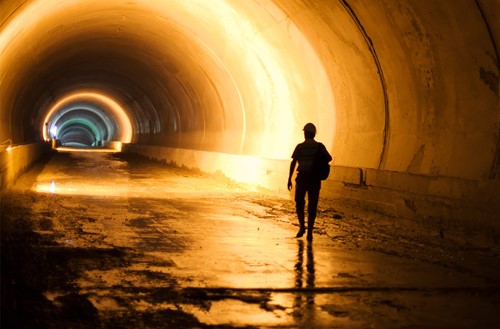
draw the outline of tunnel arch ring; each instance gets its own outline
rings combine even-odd
[[[50,132],[50,137],[55,138],[57,133],[57,139],[62,139],[62,133],[71,127],[78,126],[86,126],[89,128],[96,140],[109,140],[110,137],[115,136],[115,132],[117,128],[114,118],[110,118],[109,114],[99,106],[86,103],[73,103],[56,112],[47,124],[47,128],[46,130]],[[88,115],[83,114],[88,112]]]
[[[99,117],[106,126],[109,127],[109,138],[124,143],[131,143],[133,134],[132,123],[125,109],[115,100],[99,92],[88,90],[71,93],[61,98],[49,108],[42,122],[43,139],[47,141],[51,139],[51,129],[53,132],[56,128],[55,123],[63,116],[69,112],[78,109],[91,112]],[[109,119],[110,115],[116,122],[116,132],[113,126],[113,122]],[[83,105],[81,104],[96,104],[95,106]]]

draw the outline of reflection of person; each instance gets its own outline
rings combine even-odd
[[[294,314],[305,324],[311,325],[311,321],[314,321],[315,316],[314,315],[315,294],[314,290],[315,286],[315,277],[314,258],[312,246],[312,243],[308,243],[307,248],[306,278],[305,287],[304,286],[304,243],[302,240],[298,240],[298,248],[297,261],[295,265],[295,287],[297,290],[294,299]]]
[[[295,193],[296,210],[300,227],[296,237],[299,238],[303,236],[305,232],[305,195],[308,194],[308,226],[307,239],[312,241],[312,236],[321,186],[321,180],[318,176],[313,167],[313,163],[318,152],[323,152],[324,157],[329,161],[333,160],[331,156],[323,145],[315,140],[316,133],[316,129],[315,125],[311,123],[307,123],[303,128],[305,141],[297,145],[292,155],[292,160],[287,184],[288,190],[292,190],[292,178],[297,162],[298,162]]]

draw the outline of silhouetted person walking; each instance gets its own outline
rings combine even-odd
[[[298,164],[295,191],[295,196],[296,210],[300,227],[296,237],[299,238],[303,236],[305,232],[305,195],[308,194],[308,226],[307,239],[312,241],[312,236],[321,186],[321,180],[314,165],[320,151],[322,155],[329,163],[332,159],[330,155],[323,144],[315,141],[316,131],[315,125],[311,123],[307,123],[303,128],[305,141],[297,145],[292,155],[292,161],[290,167],[288,182],[287,186],[290,191],[292,188],[292,178],[297,162]]]

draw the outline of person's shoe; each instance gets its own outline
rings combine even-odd
[[[303,227],[301,227],[296,235],[296,238],[300,238],[304,235],[305,231],[305,228]]]
[[[307,238],[308,241],[312,241],[313,239],[313,237],[312,232],[308,231]]]

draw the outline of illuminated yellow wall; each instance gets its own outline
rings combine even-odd
[[[302,140],[301,127],[310,120],[318,125],[318,137],[334,155],[334,164],[340,166],[370,168],[419,174],[493,180],[498,177],[500,145],[499,72],[498,44],[500,27],[499,0],[381,1],[344,0],[212,0],[208,1],[162,0],[121,1],[117,0],[2,0],[0,6],[0,143],[10,138],[16,145],[44,139],[44,125],[53,106],[69,95],[90,91],[117,105],[118,111],[105,106],[101,109],[117,120],[118,129],[112,139],[140,144],[211,151],[287,160],[295,144]],[[92,97],[82,97],[84,101],[99,103]]]

